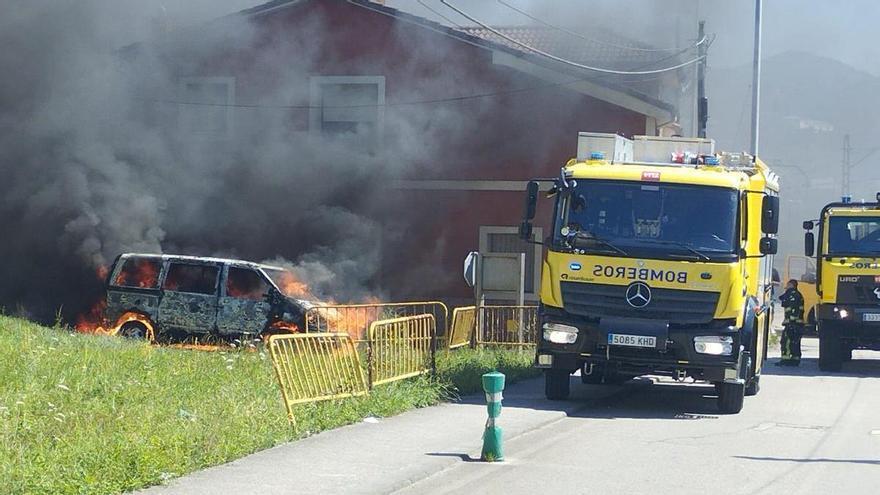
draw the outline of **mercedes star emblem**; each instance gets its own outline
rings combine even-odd
[[[629,305],[635,308],[643,308],[649,304],[651,300],[651,289],[645,283],[639,282],[635,282],[628,286],[625,295],[626,300]]]

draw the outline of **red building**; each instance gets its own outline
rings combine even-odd
[[[578,131],[615,132],[627,136],[658,133],[675,125],[676,108],[663,100],[677,91],[678,75],[674,72],[644,78],[597,74],[532,53],[508,38],[518,39],[534,47],[563,53],[580,63],[627,68],[651,67],[654,61],[637,59],[643,52],[616,48],[569,50],[572,40],[561,41],[560,33],[538,28],[453,28],[366,0],[277,0],[219,20],[202,30],[222,30],[246,21],[246,33],[225,36],[215,47],[171,55],[179,107],[176,115],[181,133],[211,133],[243,139],[240,134],[254,131],[247,122],[255,112],[269,112],[298,138],[343,136],[353,161],[360,155],[382,165],[389,180],[382,182],[384,203],[368,212],[384,225],[382,267],[376,284],[393,299],[467,299],[470,293],[461,276],[463,257],[471,250],[527,252],[527,292],[534,301],[540,266],[540,248],[520,242],[515,233],[521,215],[524,185],[529,178],[558,176],[561,165],[574,156]],[[548,230],[539,223],[535,238],[541,238]],[[190,30],[179,35],[201,35]],[[537,218],[550,217],[545,209]]]

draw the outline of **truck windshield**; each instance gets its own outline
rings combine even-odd
[[[564,235],[581,237],[587,240],[576,247],[589,251],[620,255],[623,251],[629,256],[668,259],[698,259],[704,261],[733,261],[737,254],[738,194],[734,189],[696,185],[590,180],[579,180],[571,193],[560,197],[555,235],[557,245],[565,243]],[[597,239],[601,241],[591,243],[589,239]],[[609,244],[615,248],[612,253]]]
[[[828,255],[863,255],[880,256],[880,217],[873,217],[840,216],[829,218],[828,249]]]

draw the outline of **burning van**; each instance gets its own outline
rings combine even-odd
[[[298,331],[304,327],[305,312],[312,305],[295,297],[298,283],[292,273],[282,268],[238,260],[214,258],[168,255],[134,254],[129,253],[118,256],[108,273],[106,302],[101,313],[103,331],[128,337],[152,339],[159,334],[170,337],[206,336],[211,335],[223,337],[252,336],[271,331]]]

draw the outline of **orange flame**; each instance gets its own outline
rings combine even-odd
[[[287,296],[304,300],[312,300],[316,299],[311,290],[306,283],[298,279],[292,272],[286,270],[281,273],[277,280],[279,287]]]
[[[154,260],[146,259],[131,259],[126,262],[113,281],[115,285],[128,287],[149,288],[157,288],[160,268],[160,263]],[[107,279],[105,275],[101,280]]]
[[[152,322],[145,315],[135,312],[127,312],[122,315],[113,323],[106,321],[105,312],[107,305],[106,299],[102,298],[85,313],[80,315],[77,319],[75,326],[76,332],[103,335],[116,335],[124,324],[134,321],[140,322],[146,327],[148,340],[154,340],[155,334]],[[125,285],[144,287],[151,286],[142,284],[150,284],[150,278],[158,279],[158,271],[144,262],[136,266],[139,274],[138,280],[131,279],[130,273],[121,273],[117,278],[118,284],[125,275]],[[109,273],[108,267],[101,265],[96,270],[96,275],[102,282],[106,280]]]
[[[104,315],[104,311],[107,305],[106,301],[102,298],[99,302],[92,306],[87,312],[80,315],[77,319],[75,327],[78,332],[85,333],[110,335],[111,334],[105,326]]]
[[[286,270],[273,279],[286,296],[308,301],[315,301],[318,316],[325,321],[326,328],[320,331],[347,333],[356,339],[363,338],[370,323],[380,317],[382,309],[375,307],[347,308],[334,308],[339,304],[333,299],[328,299],[318,302],[309,285],[297,277],[293,272]],[[155,331],[152,323],[147,316],[134,312],[127,312],[114,322],[107,322],[104,315],[107,305],[105,298],[101,298],[92,308],[78,317],[75,326],[77,332],[104,335],[117,335],[124,324],[133,321],[141,322],[147,329],[148,338],[153,341],[155,337]],[[123,267],[112,282],[116,285],[145,288],[158,287],[159,266],[155,263],[145,260],[132,260],[132,264]],[[270,323],[267,334],[275,334],[298,333],[304,330],[295,324],[278,320]],[[207,350],[214,350],[222,348],[213,344],[199,343],[175,344],[180,348]],[[96,275],[102,283],[106,281],[109,274],[109,267],[101,266],[96,269]],[[379,298],[370,296],[360,304],[377,304],[381,302]],[[230,290],[242,297],[246,296],[245,290],[241,288],[242,294],[237,293],[238,289],[234,287]]]

